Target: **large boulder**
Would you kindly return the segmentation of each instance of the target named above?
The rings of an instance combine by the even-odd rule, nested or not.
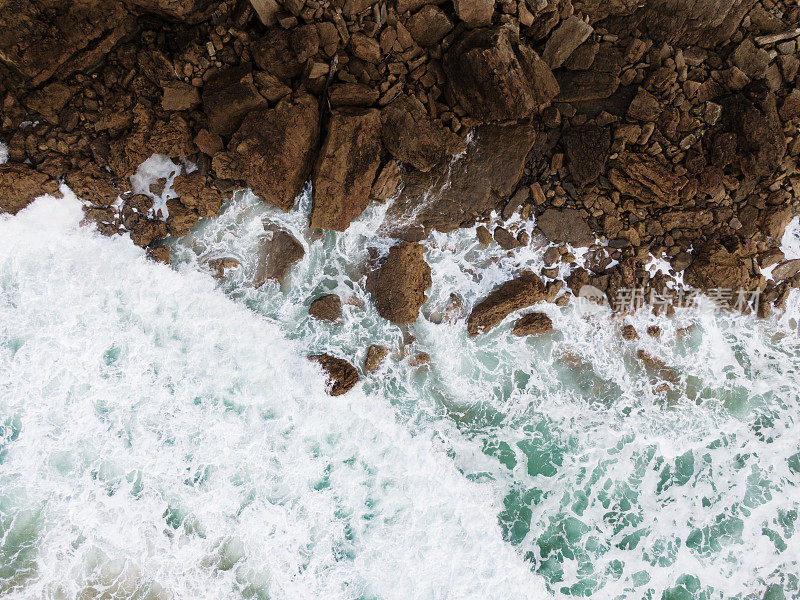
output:
[[[319,136],[319,112],[317,100],[308,94],[301,94],[294,98],[283,98],[275,108],[255,111],[247,115],[238,131],[232,138],[228,147],[238,164],[230,169],[238,173],[261,199],[288,211],[293,205],[311,171]]]
[[[688,284],[704,291],[719,289],[730,291],[735,295],[739,289],[753,290],[758,282],[752,271],[752,261],[743,259],[738,252],[732,252],[718,241],[702,241],[696,246],[692,253],[693,259],[691,264],[684,272],[684,281]]]
[[[47,175],[40,172],[25,164],[12,163],[0,164],[0,213],[8,213],[15,214],[30,204],[36,197],[48,193],[55,193],[58,189],[58,183]]]
[[[404,170],[402,191],[398,199],[387,212],[385,226],[394,236],[406,239],[420,239],[430,228],[445,232],[467,225],[494,209],[511,195],[522,176],[526,158],[535,141],[535,129],[529,124],[485,124],[474,129],[472,139],[465,153],[448,162],[441,163],[426,173],[411,169]]]
[[[315,165],[313,177],[313,206],[310,218],[310,227],[343,231],[348,228],[352,220],[359,216],[369,203],[372,186],[380,164],[381,144],[381,124],[380,111],[374,109],[342,108],[333,111],[329,124],[328,134]]]
[[[536,222],[539,229],[546,238],[555,243],[568,243],[576,247],[586,247],[595,242],[595,236],[587,223],[586,218],[580,210],[568,208],[562,209],[548,208],[538,218]]]
[[[585,125],[569,129],[564,135],[562,140],[569,163],[570,172],[576,184],[584,186],[594,182],[605,169],[606,162],[610,154],[611,144],[611,134],[609,129],[600,127],[596,125]]]
[[[530,271],[525,271],[517,277],[498,286],[483,300],[476,305],[468,318],[467,327],[470,336],[474,337],[480,333],[484,333],[499,324],[509,315],[516,311],[533,305],[546,298],[545,286],[539,277]]]
[[[329,395],[334,396],[338,396],[346,393],[355,386],[359,379],[358,372],[355,367],[346,360],[332,356],[327,354],[309,356],[308,359],[320,365],[326,375],[326,388]]]
[[[204,109],[207,116],[210,132],[226,136],[233,134],[241,124],[245,116],[253,110],[268,108],[268,102],[259,92],[254,83],[250,65],[246,64],[227,68],[211,78],[203,87],[202,98]]]
[[[186,21],[192,23],[196,23],[207,15],[211,4],[217,5],[209,0],[122,0],[132,8],[148,12],[152,12],[166,17]]]
[[[633,197],[640,203],[654,204],[658,206],[673,206],[679,203],[681,189],[689,182],[685,177],[681,178],[674,173],[667,162],[648,155],[623,152],[619,157],[614,166],[610,171],[608,177],[611,183],[618,189],[621,194]]]
[[[258,261],[254,283],[255,287],[260,287],[269,280],[275,281],[282,284],[291,266],[304,257],[305,251],[301,243],[287,230],[274,223],[264,222],[265,234],[260,240]]]
[[[486,121],[499,121],[525,118],[529,116],[540,106],[552,100],[559,92],[558,84],[546,63],[528,46],[513,42],[507,28],[469,30],[450,48],[444,58],[443,65],[453,97],[471,116]]]
[[[384,109],[382,115],[382,134],[384,145],[389,152],[400,161],[408,163],[420,171],[426,172],[443,161],[445,157],[462,152],[467,148],[459,136],[430,119],[424,106],[418,99],[405,95],[401,95]]]
[[[432,285],[431,270],[423,256],[423,248],[419,243],[403,242],[391,248],[387,259],[370,280],[370,290],[376,298],[376,309],[383,318],[398,324],[411,323],[417,320],[420,308],[426,300],[425,291]]]

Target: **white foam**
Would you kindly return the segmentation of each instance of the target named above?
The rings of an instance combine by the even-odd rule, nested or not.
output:
[[[278,327],[224,296],[209,276],[188,269],[181,273],[151,262],[126,237],[106,238],[78,225],[82,213],[77,200],[42,198],[15,217],[0,216],[0,531],[7,546],[1,545],[0,592],[9,598],[387,598],[543,598],[543,583],[500,534],[498,497],[489,485],[470,482],[458,472],[434,435],[411,435],[397,418],[387,397],[359,387],[343,398],[325,396],[322,375],[304,359],[307,348],[285,339]],[[260,294],[275,296],[275,290],[266,285]]]
[[[0,142],[0,164],[5,164],[8,160],[8,148],[6,144],[2,142]]]
[[[161,210],[162,219],[166,219],[170,215],[165,201],[178,197],[172,188],[175,177],[181,174],[184,164],[186,164],[187,172],[194,170],[192,164],[187,162],[180,164],[175,163],[167,156],[155,154],[139,165],[135,174],[130,178],[134,194],[143,194],[153,199],[154,203],[151,216],[156,217]],[[167,180],[160,194],[151,191],[151,186],[155,186],[160,178]]]

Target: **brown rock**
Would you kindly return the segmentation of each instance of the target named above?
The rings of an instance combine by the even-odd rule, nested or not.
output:
[[[240,175],[260,198],[285,210],[290,209],[311,172],[314,150],[317,145],[319,133],[319,113],[317,100],[309,95],[300,94],[295,98],[283,98],[274,109],[256,111],[249,113],[229,144],[241,167]]]
[[[170,250],[168,246],[159,246],[154,248],[148,248],[146,252],[147,257],[152,261],[160,263],[170,265]]]
[[[521,245],[517,239],[506,229],[498,226],[494,231],[494,239],[500,247],[506,250],[513,250]]]
[[[364,370],[368,373],[372,373],[378,370],[385,359],[388,355],[388,350],[386,347],[378,345],[370,345],[367,352],[364,364]]]
[[[146,247],[155,242],[168,236],[167,224],[162,221],[154,219],[140,218],[136,222],[132,228],[130,234],[132,242],[141,247]]]
[[[375,109],[344,108],[333,111],[330,121],[328,135],[322,148],[314,170],[313,181],[313,206],[310,219],[310,227],[345,231],[353,219],[359,216],[368,205],[373,182],[380,164],[381,143],[380,138],[381,125],[380,112]]]
[[[212,133],[223,135],[229,135],[235,132],[249,112],[259,109],[264,109],[268,108],[268,102],[258,91],[254,84],[251,71],[248,64],[229,68],[212,77],[203,87],[202,98],[204,109],[208,118],[209,128]]]
[[[341,300],[337,294],[328,294],[314,300],[309,307],[309,314],[314,318],[334,323],[341,319]]]
[[[717,288],[731,290],[735,293],[739,289],[753,290],[755,282],[753,281],[749,265],[745,263],[737,253],[730,251],[720,243],[715,241],[701,241],[694,247],[692,264],[684,272],[684,281],[688,284],[704,291]]]
[[[481,246],[486,247],[490,246],[494,242],[492,235],[489,231],[485,226],[482,225],[476,228],[476,236]]]
[[[318,363],[326,373],[327,381],[327,391],[330,396],[338,396],[346,393],[355,386],[359,379],[358,373],[354,366],[345,360],[327,354],[309,356],[310,361]]]
[[[679,193],[686,183],[673,173],[666,164],[660,162],[657,158],[642,154],[622,153],[615,166],[609,173],[608,177],[611,182],[622,194],[634,197],[640,202],[652,203],[661,206],[673,206],[679,202]]]
[[[775,267],[772,272],[772,277],[776,282],[791,278],[800,273],[800,259],[790,259],[782,262]]]
[[[525,308],[545,299],[546,294],[545,287],[540,278],[531,272],[527,271],[517,277],[498,286],[482,301],[475,306],[468,319],[467,327],[469,335],[473,337],[489,330],[504,320],[507,316],[516,311]]]
[[[262,24],[268,27],[271,27],[275,25],[277,21],[277,14],[280,9],[280,7],[275,0],[249,0]]]
[[[70,189],[81,199],[89,201],[94,205],[107,206],[114,204],[120,195],[120,191],[111,175],[98,169],[87,168],[82,170],[69,172],[65,177],[65,182]]]
[[[250,48],[254,62],[258,69],[267,71],[282,80],[288,80],[297,77],[301,74],[303,65],[299,60],[294,48],[292,32],[276,27],[268,30],[265,35],[251,44]]]
[[[26,207],[37,197],[48,193],[53,194],[58,190],[58,183],[47,175],[39,172],[27,165],[15,163],[0,164],[0,213],[7,213],[16,214],[21,210]]]
[[[377,0],[333,0],[332,4],[342,9],[343,14],[349,19],[353,19],[355,16],[369,8],[377,2]]]
[[[260,240],[258,262],[254,284],[257,288],[262,286],[268,279],[283,283],[289,268],[295,263],[303,258],[305,251],[301,243],[289,232],[275,224],[265,222],[264,226],[266,233]]]
[[[660,102],[651,94],[647,90],[640,88],[630,105],[627,114],[632,119],[647,122],[656,122],[661,113],[662,107]]]
[[[795,216],[795,211],[790,205],[784,205],[767,211],[763,219],[762,231],[767,235],[778,241],[782,240],[787,226]]]
[[[369,63],[378,63],[381,59],[381,49],[379,43],[376,39],[369,37],[362,33],[354,33],[350,39],[351,50],[354,56]]]
[[[436,6],[430,5],[425,5],[408,20],[406,27],[416,43],[423,47],[431,46],[437,43],[448,33],[453,29],[453,24],[444,12]]]
[[[536,224],[546,238],[555,243],[569,243],[577,247],[585,247],[594,243],[595,237],[588,225],[586,219],[580,211],[575,209],[560,209],[549,208],[537,218]]]
[[[534,51],[527,46],[513,42],[506,28],[493,29],[478,29],[467,32],[446,53],[443,64],[453,96],[470,115],[486,121],[495,121],[524,118],[531,115],[537,107],[552,100],[559,92],[558,85],[550,70]]]
[[[209,260],[208,265],[213,272],[213,276],[218,279],[226,279],[226,271],[229,269],[239,267],[240,263],[237,259],[230,257],[224,257],[215,259]]]
[[[455,0],[453,2],[456,14],[460,20],[464,22],[469,28],[483,27],[491,25],[495,4],[495,0]]]
[[[201,129],[195,137],[194,142],[200,151],[212,157],[216,154],[224,149],[224,145],[221,137],[217,134],[212,134],[206,129]]]
[[[553,331],[553,324],[551,319],[545,313],[531,313],[519,319],[513,328],[512,333],[517,336],[539,335]]]
[[[655,325],[651,325],[647,327],[647,333],[650,337],[655,338],[659,337],[661,334],[661,329],[659,326]]]
[[[602,128],[595,125],[586,125],[567,130],[562,139],[569,162],[569,169],[576,184],[583,186],[594,182],[605,169],[606,162],[610,154],[611,142],[611,134],[608,128]]]
[[[173,184],[173,188],[180,200],[181,204],[190,209],[195,211],[201,217],[209,218],[219,214],[223,197],[222,193],[214,187],[209,186],[199,174],[194,173],[187,176],[180,176],[175,179]]]
[[[621,334],[623,338],[630,341],[639,339],[639,336],[634,326],[630,324],[627,324],[622,327]]]
[[[547,42],[542,58],[552,70],[563,65],[566,60],[593,32],[593,28],[585,21],[574,15],[563,21],[553,32]]]
[[[373,185],[371,194],[372,198],[381,201],[387,200],[395,195],[400,184],[401,178],[401,174],[396,160],[389,160],[380,171]]]
[[[431,271],[423,257],[423,246],[409,242],[403,242],[391,248],[385,263],[381,266],[375,275],[371,290],[376,298],[376,309],[383,318],[398,324],[417,322],[420,307],[426,302],[425,290],[432,285]]]
[[[612,73],[593,71],[580,71],[558,70],[556,78],[560,91],[555,100],[559,102],[583,102],[593,100],[602,100],[610,97],[619,89],[620,79]]]
[[[637,350],[637,358],[643,363],[647,370],[664,380],[674,383],[679,382],[680,378],[674,370],[670,368],[661,360],[648,354],[641,349]]]
[[[124,0],[128,5],[142,9],[144,11],[156,13],[171,18],[192,22],[196,22],[201,19],[204,15],[203,11],[209,4],[208,0]]]
[[[188,234],[190,230],[199,220],[199,216],[196,211],[183,205],[178,199],[170,199],[166,202],[169,215],[166,220],[167,228],[170,235],[178,237]]]
[[[401,95],[382,111],[382,134],[384,145],[389,152],[400,161],[408,163],[420,171],[427,172],[446,157],[463,152],[466,148],[461,138],[448,129],[430,119],[424,106],[414,97]]]
[[[344,106],[357,106],[368,107],[377,102],[380,96],[380,91],[363,84],[355,83],[337,83],[330,86],[328,93],[331,105],[335,107]]]
[[[197,88],[188,83],[180,82],[172,82],[163,86],[162,109],[166,111],[179,111],[192,110],[198,107],[201,103],[200,93]]]

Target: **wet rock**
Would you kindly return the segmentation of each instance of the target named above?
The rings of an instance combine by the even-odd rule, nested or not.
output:
[[[792,277],[800,273],[800,259],[790,259],[780,263],[772,270],[772,276],[775,281],[782,281]]]
[[[318,363],[326,373],[327,379],[327,391],[330,396],[338,396],[346,393],[355,386],[359,379],[358,373],[355,367],[345,360],[327,354],[309,356],[310,361]]]
[[[384,146],[396,159],[410,164],[420,171],[426,172],[449,156],[463,152],[467,148],[459,136],[430,119],[424,106],[415,98],[402,94],[382,111],[382,134]]]
[[[259,92],[254,83],[252,73],[248,64],[225,69],[213,77],[204,85],[202,95],[203,107],[208,118],[209,128],[212,133],[223,135],[229,135],[235,132],[249,112],[259,109],[264,109],[268,108],[268,102]]]
[[[204,178],[197,173],[186,176],[180,176],[175,178],[173,185],[173,189],[184,206],[196,212],[200,217],[209,218],[215,216],[220,212],[223,196],[221,192],[207,183]]]
[[[756,281],[754,281],[750,267],[741,258],[736,252],[732,252],[723,245],[717,241],[709,240],[698,244],[693,251],[693,262],[684,272],[684,281],[688,284],[704,291],[715,289],[722,289],[731,290],[735,292],[740,289],[750,290],[755,288]]]
[[[453,0],[456,16],[470,28],[483,27],[491,25],[493,15],[495,6],[495,0]]]
[[[72,171],[65,176],[65,182],[70,189],[80,198],[91,202],[92,204],[102,206],[108,206],[113,204],[117,201],[120,191],[114,180],[108,172],[104,173],[98,169],[87,168],[79,171]]]
[[[30,204],[36,197],[46,194],[55,194],[58,189],[58,183],[47,175],[40,172],[27,165],[15,163],[0,164],[0,213],[8,213],[15,214]]]
[[[633,340],[638,340],[639,336],[634,326],[630,324],[627,324],[622,327],[621,333],[622,337],[626,340],[632,341]]]
[[[137,220],[131,229],[130,236],[134,244],[141,247],[146,247],[154,242],[167,237],[168,231],[166,223],[160,220],[141,217]]]
[[[637,352],[637,357],[643,364],[648,371],[654,375],[672,383],[678,383],[680,379],[676,372],[670,368],[661,360],[648,354],[644,350],[640,349]]]
[[[453,29],[453,24],[447,16],[442,10],[435,6],[429,4],[424,6],[410,18],[406,24],[406,27],[414,40],[422,47],[432,46],[438,42],[448,33]]]
[[[410,358],[408,362],[409,366],[413,368],[427,365],[431,363],[431,358],[428,353],[422,352]]]
[[[305,251],[301,243],[288,231],[273,223],[264,223],[266,234],[260,239],[258,261],[254,285],[258,288],[269,280],[273,280],[282,284],[290,267],[304,257]]]
[[[553,331],[553,324],[551,319],[545,313],[530,313],[517,321],[512,331],[515,336],[539,335]]]
[[[364,364],[364,369],[366,373],[372,373],[380,369],[382,363],[388,355],[388,348],[380,345],[370,345],[367,352]]]
[[[494,239],[500,247],[506,250],[513,250],[521,245],[517,239],[506,229],[498,226],[494,231]]]
[[[560,209],[548,208],[536,221],[538,227],[545,237],[553,243],[569,243],[577,247],[586,247],[595,242],[595,236],[591,230],[583,214],[577,209]]]
[[[485,226],[482,225],[476,228],[476,236],[479,242],[483,247],[487,247],[491,245],[493,241],[493,236]]]
[[[595,125],[588,125],[569,129],[563,136],[563,144],[569,161],[568,166],[576,184],[584,186],[594,182],[605,169],[606,162],[610,154],[611,140],[611,134],[609,128],[602,128]]]
[[[507,28],[472,30],[461,37],[448,51],[444,58],[443,65],[453,96],[470,115],[485,121],[495,121],[524,118],[531,115],[537,107],[552,100],[559,92],[558,85],[546,63],[527,45],[513,43]]]
[[[84,217],[81,222],[81,226],[94,225],[99,232],[104,235],[109,236],[115,235],[120,231],[117,220],[117,211],[110,207],[85,206],[83,206]]]
[[[385,227],[397,237],[412,239],[431,229],[447,232],[459,227],[472,224],[476,219],[494,209],[501,200],[510,196],[522,176],[525,160],[535,141],[535,130],[530,124],[484,125],[474,129],[472,142],[465,153],[446,164],[438,165],[426,173],[410,169],[403,171],[403,188],[400,196],[387,213]]]
[[[154,248],[148,248],[146,254],[149,259],[155,262],[170,265],[170,250],[168,246],[159,246]]]
[[[546,294],[545,287],[540,278],[533,273],[526,271],[517,277],[498,286],[483,300],[475,306],[468,319],[467,328],[470,336],[474,337],[480,333],[484,333],[499,324],[509,315],[518,310],[525,308],[545,299]]]
[[[563,65],[566,60],[593,32],[593,28],[585,21],[574,15],[563,21],[553,32],[547,42],[542,58],[552,70]]]
[[[425,292],[432,284],[431,271],[423,257],[423,248],[420,244],[409,242],[403,242],[391,248],[385,263],[379,268],[370,287],[376,299],[376,309],[381,317],[398,324],[417,322],[420,307],[426,300]]]
[[[237,259],[230,257],[223,257],[209,260],[208,265],[213,272],[213,276],[218,279],[226,279],[227,274],[227,270],[239,267],[240,263]]]
[[[166,221],[169,234],[176,237],[180,237],[188,234],[191,228],[196,225],[200,218],[197,212],[192,209],[187,207],[178,199],[169,199],[166,203],[169,214]]]
[[[349,227],[351,221],[360,215],[369,203],[373,183],[380,164],[381,140],[381,124],[380,111],[373,109],[342,108],[334,110],[331,116],[327,138],[321,149],[313,174],[313,206],[310,219],[310,227],[343,231]]]
[[[333,323],[338,322],[341,318],[341,309],[342,305],[341,300],[337,294],[327,294],[314,300],[309,307],[309,314],[316,319],[326,321]]]
[[[661,334],[661,329],[659,326],[655,325],[651,325],[647,327],[647,333],[650,337],[654,338],[658,338]]]
[[[373,198],[379,201],[384,201],[394,196],[396,193],[401,181],[401,174],[396,160],[389,160],[380,171],[373,184],[371,194]]]
[[[283,98],[274,109],[256,111],[247,115],[239,129],[231,140],[229,147],[238,161],[237,171],[260,198],[285,210],[290,209],[311,172],[314,150],[317,146],[319,133],[319,114],[317,101],[309,95],[302,94],[294,98]]]

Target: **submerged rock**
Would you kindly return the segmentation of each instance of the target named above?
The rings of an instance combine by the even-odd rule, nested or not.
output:
[[[341,314],[342,302],[338,295],[334,294],[327,294],[314,300],[309,307],[309,314],[314,318],[334,323],[341,319]]]
[[[426,300],[425,291],[432,285],[431,270],[423,257],[423,248],[419,243],[403,242],[391,248],[388,256],[371,281],[370,288],[376,299],[376,308],[381,317],[399,324],[416,322],[420,308]]]
[[[512,331],[515,336],[539,335],[553,331],[553,323],[549,316],[544,313],[530,313],[517,321]]]
[[[275,224],[271,223],[264,223],[266,234],[260,240],[258,263],[254,283],[255,287],[261,287],[268,279],[283,283],[289,268],[304,257],[305,251],[302,245],[291,233]]]
[[[526,271],[517,277],[498,286],[482,301],[475,306],[468,319],[467,328],[471,337],[486,332],[500,323],[509,315],[518,310],[525,308],[545,299],[546,295],[544,284],[539,277],[530,271]]]
[[[389,349],[380,345],[370,345],[365,358],[364,367],[365,372],[372,373],[380,369],[381,365],[388,355]]]
[[[346,393],[355,386],[359,379],[358,373],[355,367],[346,360],[334,357],[328,354],[308,356],[309,361],[318,363],[326,373],[327,377],[327,391],[330,396],[338,396]]]

